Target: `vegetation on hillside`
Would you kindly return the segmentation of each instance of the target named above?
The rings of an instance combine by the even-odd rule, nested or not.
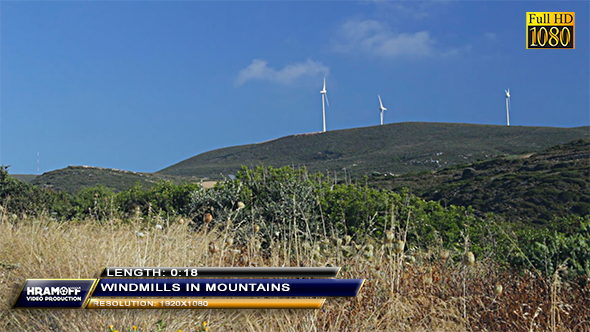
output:
[[[589,127],[572,128],[518,127],[444,123],[397,123],[387,125],[290,136],[262,143],[220,149],[204,153],[186,160],[155,173],[141,173],[107,168],[84,166],[73,166],[48,172],[38,176],[24,175],[12,175],[22,181],[74,194],[83,188],[103,185],[117,192],[128,189],[138,183],[144,188],[150,188],[159,181],[171,181],[177,184],[199,181],[203,179],[218,179],[237,174],[242,165],[253,167],[264,165],[278,168],[286,166],[305,167],[312,173],[321,172],[341,180],[358,178],[373,174],[397,175],[425,171],[438,171],[452,166],[504,156],[535,153],[551,146],[582,138],[589,138]]]
[[[85,166],[68,166],[67,168],[51,171],[35,177],[28,182],[32,184],[74,194],[83,189],[91,187],[102,186],[109,188],[117,192],[128,189],[138,184],[145,188],[150,188],[162,181],[170,181],[177,184],[196,181],[198,179],[191,177],[173,176],[154,173],[142,173],[105,168]]]
[[[203,153],[161,170],[157,174],[206,177],[219,180],[223,175],[236,174],[242,165],[253,167],[264,165],[280,168],[286,166],[305,167],[311,172],[328,172],[341,178],[347,176],[360,177],[373,172],[400,174],[441,169],[446,167],[489,159],[493,157],[537,152],[552,146],[578,139],[590,137],[589,127],[567,128],[507,126],[444,123],[412,123],[397,123],[378,126],[288,136],[266,142],[225,148]]]
[[[34,179],[38,177],[38,175],[28,174],[11,174],[11,176],[23,182],[28,183],[32,182]]]
[[[581,139],[552,147],[539,153],[497,158],[480,162],[452,167],[433,172],[424,172],[393,177],[375,174],[368,179],[368,184],[373,187],[397,191],[405,187],[424,199],[438,201],[444,206],[456,205],[465,206],[472,206],[479,215],[492,212],[511,222],[538,225],[550,228],[554,217],[583,216],[590,214],[590,147],[590,139]]]

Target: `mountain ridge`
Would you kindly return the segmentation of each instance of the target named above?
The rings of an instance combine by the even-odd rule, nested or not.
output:
[[[219,178],[223,175],[234,174],[238,171],[241,165],[252,167],[262,164],[275,167],[288,166],[305,166],[311,171],[334,171],[339,172],[344,168],[354,175],[369,174],[374,171],[399,174],[419,171],[459,164],[461,159],[469,161],[493,158],[500,155],[539,151],[552,145],[561,144],[580,138],[588,137],[590,127],[561,128],[553,127],[531,127],[445,123],[406,122],[386,125],[290,135],[259,143],[228,147],[205,152],[186,159],[156,172],[160,174]],[[446,153],[457,154],[453,157],[439,157]]]
[[[590,126],[570,128],[508,126],[442,123],[407,122],[387,125],[290,135],[258,143],[216,149],[189,158],[154,173],[144,173],[88,166],[73,166],[45,173],[30,180],[30,183],[73,193],[84,187],[102,184],[117,191],[124,190],[138,183],[147,188],[162,180],[169,180],[176,183],[201,181],[205,179],[219,179],[238,172],[242,165],[253,167],[261,165],[277,167],[288,166],[305,167],[311,172],[329,172],[340,178],[344,175],[350,177],[358,177],[374,174],[403,174],[437,170],[453,166],[491,159],[500,156],[519,155],[538,152],[555,145],[562,144],[581,138],[590,138]]]

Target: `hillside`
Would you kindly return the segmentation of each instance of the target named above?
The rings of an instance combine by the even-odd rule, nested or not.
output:
[[[23,182],[28,183],[32,182],[38,175],[30,174],[11,174],[11,176]]]
[[[503,216],[509,221],[527,221],[538,224],[544,224],[555,216],[562,217],[574,214],[581,216],[590,214],[590,139],[580,139],[566,144],[555,146],[538,153],[500,158],[428,172],[400,176],[376,175],[370,176],[368,184],[373,187],[400,190],[405,187],[425,199],[439,201],[446,205],[472,206],[481,213],[492,212]]]
[[[261,165],[280,167],[288,165],[296,167],[305,166],[311,172],[329,172],[343,179],[344,172],[352,178],[373,174],[401,174],[435,170],[497,157],[538,152],[549,147],[589,136],[589,127],[567,128],[501,126],[443,123],[398,123],[386,125],[289,136],[266,142],[220,149],[201,154],[154,173],[142,173],[87,166],[73,166],[45,173],[39,176],[14,176],[24,181],[33,184],[73,193],[84,187],[103,185],[118,191],[127,189],[138,183],[147,189],[160,180],[170,180],[176,183],[188,181],[195,182],[203,178],[220,179],[222,175],[236,174],[242,164],[251,167]]]
[[[374,172],[401,174],[405,173],[441,169],[445,167],[488,159],[500,156],[537,152],[554,145],[561,144],[577,139],[589,137],[589,127],[567,128],[507,126],[443,123],[426,123],[410,122],[368,127],[289,136],[262,143],[224,148],[200,154],[159,171],[156,174],[218,178],[222,175],[235,174],[242,164],[250,167],[263,164],[269,166],[280,167],[289,165],[294,167],[305,166],[312,172],[336,171],[343,175],[343,169],[352,176],[360,176]]]
[[[161,180],[169,180],[173,182],[178,183],[185,181],[197,181],[197,179],[192,179],[189,177],[182,177],[148,173],[142,173],[97,167],[85,166],[68,166],[67,168],[51,171],[36,177],[30,183],[34,185],[51,188],[55,190],[66,191],[70,193],[75,193],[82,188],[103,185],[117,191],[125,190],[132,187],[137,183],[141,184],[143,188],[150,188],[157,182]]]

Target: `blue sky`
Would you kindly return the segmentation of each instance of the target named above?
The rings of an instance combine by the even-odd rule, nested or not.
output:
[[[240,2],[184,1],[1,2],[0,112],[1,126],[0,163],[10,166],[10,173],[37,174],[37,152],[40,152],[40,173],[73,165],[88,165],[144,172],[156,171],[203,152],[223,147],[260,142],[292,134],[315,132],[322,130],[321,94],[322,81],[325,76],[330,104],[326,112],[328,130],[379,125],[379,93],[386,107],[385,123],[414,121],[506,124],[504,89],[512,89],[510,125],[572,127],[590,125],[589,26],[589,2],[580,1],[441,1],[409,2],[368,1]],[[526,50],[526,13],[535,11],[575,12],[575,50]]]

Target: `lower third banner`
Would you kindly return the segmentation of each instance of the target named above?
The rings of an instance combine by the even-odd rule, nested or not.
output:
[[[18,297],[13,308],[81,308],[86,307],[88,300],[92,298],[91,308],[101,308],[130,307],[129,301],[137,301],[129,297],[190,298],[219,297],[322,297],[356,297],[365,279],[27,279]],[[210,308],[221,307],[235,308],[261,305],[265,308],[284,308],[294,306],[297,302],[264,301],[260,302],[245,299],[241,301],[218,302],[209,299],[206,306]],[[168,308],[180,303],[180,306],[203,307],[204,300],[184,300],[178,299],[179,303],[172,300],[161,300],[148,302],[159,308]],[[123,303],[110,299],[95,299],[96,297],[121,298]],[[319,302],[303,302],[303,306],[317,306]]]

